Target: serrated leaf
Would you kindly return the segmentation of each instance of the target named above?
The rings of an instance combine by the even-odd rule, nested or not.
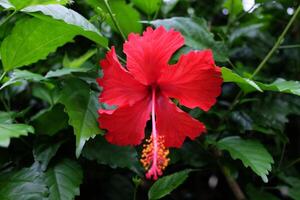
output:
[[[159,199],[169,194],[170,193],[179,186],[187,179],[189,174],[192,170],[188,169],[166,176],[165,176],[159,179],[153,184],[148,193],[148,197],[150,200],[154,200]]]
[[[233,159],[240,159],[244,165],[246,167],[250,167],[255,173],[261,177],[264,182],[268,181],[267,175],[268,175],[272,168],[271,164],[275,163],[274,162],[273,158],[263,145],[259,142],[255,140],[246,140],[241,138],[237,136],[230,136],[232,137],[227,137],[220,140],[216,144],[219,149],[228,151]]]
[[[56,153],[64,141],[63,140],[58,142],[56,142],[54,143],[48,140],[46,141],[38,140],[33,149],[33,153],[34,159],[35,161],[40,163],[41,168],[44,172],[46,170],[48,165],[50,161]]]
[[[31,5],[42,4],[61,4],[63,5],[68,3],[70,1],[68,0],[9,0],[14,6],[18,10],[22,9],[23,8]]]
[[[48,191],[46,186],[43,180],[42,175],[37,168],[35,164],[30,168],[24,168],[20,170],[6,173],[0,175],[0,200],[18,200],[45,199],[48,195]]]
[[[12,123],[14,118],[16,114],[15,112],[8,112],[0,111],[0,124],[4,123],[6,124],[10,124]]]
[[[66,68],[58,69],[54,71],[49,71],[45,76],[45,78],[50,78],[59,77],[71,74],[75,72],[87,72],[91,70],[91,68],[84,67],[86,68]]]
[[[222,62],[227,61],[228,57],[228,52],[226,47],[223,42],[214,40],[214,35],[210,32],[208,28],[207,23],[204,19],[200,18],[175,17],[172,18],[152,21],[150,23],[156,27],[163,26],[169,29],[173,28],[181,32],[185,39],[185,45],[194,49],[199,50],[208,48],[213,50],[215,60]]]
[[[14,70],[10,75],[10,79],[3,84],[0,88],[0,90],[3,89],[3,88],[13,84],[16,83],[24,81],[30,81],[39,82],[45,79],[44,78],[42,75],[30,72],[31,71],[23,70]]]
[[[46,172],[45,176],[46,180],[46,183],[49,188],[50,192],[49,200],[71,200],[75,198],[75,196],[79,195],[80,193],[79,187],[82,182],[83,176],[82,170],[80,166],[75,162],[71,160],[67,159],[64,159]]]
[[[14,5],[13,5],[7,0],[0,0],[0,6],[1,6],[6,9],[15,8]]]
[[[65,105],[65,110],[69,117],[69,123],[74,129],[74,133],[76,137],[76,155],[78,158],[86,141],[98,134],[103,132],[98,128],[98,124],[97,120],[98,116],[97,112],[98,108],[98,103],[96,94],[90,90],[89,85],[83,81],[79,79],[66,79],[63,88],[61,92],[60,102]]]
[[[244,78],[237,74],[231,70],[225,67],[222,67],[221,69],[224,82],[233,82],[237,84],[245,93],[249,93],[255,91],[261,91],[259,92],[266,91],[271,91],[285,93],[292,94],[300,96],[300,82],[298,81],[288,81],[280,78],[275,81],[274,82],[269,84],[251,80],[247,78]]]
[[[162,3],[161,0],[152,0],[148,1],[142,0],[132,0],[133,3],[140,9],[145,13],[149,15],[153,14],[154,13],[159,10],[161,3]]]
[[[272,91],[286,93],[292,94],[300,96],[300,82],[298,81],[288,81],[281,78],[277,79],[277,80],[270,84],[266,84],[258,82],[257,83],[262,89],[268,91]]]
[[[25,124],[13,124],[1,123],[0,126],[0,147],[8,147],[10,143],[10,139],[13,138],[19,138],[17,137],[28,135],[28,133],[34,133],[34,131],[33,127]]]
[[[72,30],[78,34],[84,36],[97,43],[103,46],[103,47],[107,47],[108,43],[108,40],[102,36],[102,35],[94,25],[88,21],[88,20],[78,13],[72,10],[60,5],[55,4],[53,5],[39,5],[27,7],[23,9],[22,8],[22,12],[31,13],[36,17],[49,22],[51,23],[55,23],[60,26],[64,26],[66,28],[70,30]],[[38,14],[34,14],[37,12],[41,12],[44,14],[42,15]]]
[[[254,81],[247,78],[244,78],[235,73],[231,70],[225,67],[222,67],[221,69],[222,75],[224,82],[233,82],[239,85],[240,88],[246,93],[254,91],[258,91],[262,92],[263,91]]]
[[[53,25],[53,24],[38,19],[32,18],[31,19],[27,18],[28,19],[19,20],[13,29],[11,34],[5,38],[1,45],[1,49],[0,49],[2,60],[3,65],[5,71],[31,64],[41,59],[45,59],[49,53],[54,52],[56,48],[72,40],[76,33],[64,26]]]
[[[119,167],[122,168],[126,168],[126,167],[135,171],[139,166],[138,156],[136,150],[132,147],[127,147],[117,146],[109,143],[102,137],[97,137],[87,143],[82,153],[84,157],[90,160],[95,160],[100,164],[108,165],[113,168]]]
[[[140,22],[141,19],[139,13],[133,8],[123,0],[116,0],[112,1],[108,1],[112,11],[121,29],[124,33],[126,36],[130,33],[132,32],[139,33],[142,31],[142,26]],[[93,0],[87,0],[87,3],[91,5],[97,13],[99,8],[101,8],[101,14],[105,13],[107,17],[106,16],[106,21],[111,27],[115,32],[119,33],[118,29],[115,26],[110,16],[109,15],[105,5],[103,1]]]

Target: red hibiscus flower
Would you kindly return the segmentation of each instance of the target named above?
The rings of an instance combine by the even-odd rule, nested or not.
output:
[[[137,145],[141,143],[144,138],[144,130],[147,122],[151,115],[152,123],[152,133],[150,139],[146,140],[141,161],[144,166],[148,171],[146,175],[149,178],[157,179],[169,162],[168,155],[168,147],[180,147],[186,138],[194,139],[206,130],[204,125],[200,122],[194,119],[175,105],[170,98],[174,98],[178,100],[180,104],[190,108],[198,107],[205,111],[209,110],[211,106],[215,104],[217,96],[220,94],[222,81],[220,68],[215,65],[211,50],[193,51],[181,56],[176,64],[168,64],[168,62],[174,52],[184,45],[184,38],[180,33],[173,30],[166,31],[164,27],[160,27],[154,30],[149,26],[142,36],[135,34],[130,34],[124,45],[124,52],[127,57],[127,62],[126,67],[121,65],[116,55],[114,47],[107,53],[106,58],[100,61],[104,76],[97,80],[103,90],[99,98],[100,102],[117,106],[116,110],[99,110],[99,120],[100,128],[108,130],[105,137],[109,142],[118,145]]]

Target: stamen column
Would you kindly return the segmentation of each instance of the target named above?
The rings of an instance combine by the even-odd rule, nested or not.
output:
[[[152,111],[151,109],[152,121],[152,133],[150,139],[147,139],[143,149],[142,155],[141,162],[145,168],[148,171],[146,175],[147,178],[151,179],[151,177],[155,180],[160,176],[162,175],[162,172],[168,164],[169,163],[169,159],[167,157],[169,153],[169,150],[165,148],[164,144],[164,140],[163,136],[158,136],[157,130],[156,127],[156,121],[155,117],[156,111],[155,112],[156,96],[156,91],[157,91],[155,86],[153,86],[152,89],[152,99],[151,103]]]

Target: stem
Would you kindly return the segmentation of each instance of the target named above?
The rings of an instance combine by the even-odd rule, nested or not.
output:
[[[158,9],[156,11],[152,19],[153,20],[155,20],[157,17],[160,10],[161,10],[162,2],[161,2]]]
[[[8,21],[15,15],[17,11],[15,9],[13,12],[0,23],[0,27]]]
[[[8,111],[10,111],[10,109],[9,105],[6,104],[8,103],[6,103],[4,98],[1,96],[0,95],[0,99],[3,105],[5,110]]]
[[[296,48],[300,48],[300,44],[295,44],[297,45],[282,45],[277,48],[282,49]]]
[[[126,60],[121,57],[118,55],[117,54],[118,59],[124,64],[126,64]]]
[[[236,180],[231,176],[230,172],[228,172],[227,168],[223,166],[222,167],[220,163],[220,167],[223,174],[224,175],[229,186],[237,200],[245,200],[246,198],[244,194]]]
[[[228,111],[234,110],[233,109],[239,102],[240,97],[244,94],[243,93],[240,89],[239,93],[238,93],[233,101],[233,102],[230,106]]]
[[[278,170],[280,170],[283,160],[286,148],[286,143],[284,143],[283,146],[280,158],[278,166]]]
[[[292,24],[295,20],[300,11],[300,4],[292,17],[285,28],[281,34],[278,38],[272,49],[269,52],[263,60],[252,74],[249,79],[251,79],[263,68],[266,63],[271,57],[275,51],[280,45],[284,38],[284,37],[291,26]]]
[[[0,84],[6,75],[8,73],[5,71],[4,71],[1,76],[0,79]]]
[[[231,28],[231,24],[232,25],[237,21],[244,17],[245,15],[249,14],[250,11],[254,11],[255,6],[258,6],[256,8],[260,7],[259,6],[258,4],[253,4],[251,8],[245,11],[241,14],[238,16],[227,25],[229,29],[230,26]]]
[[[113,13],[112,12],[112,11],[108,2],[108,0],[104,0],[104,3],[106,7],[113,22],[115,26],[120,33],[124,41],[126,40],[125,34],[124,34],[119,25]]]
[[[297,158],[297,159],[293,161],[288,165],[284,168],[287,169],[291,167],[299,162],[300,162],[300,158]]]
[[[124,64],[126,64],[126,60],[121,57],[122,56],[117,55],[118,59]],[[109,47],[105,47],[107,51],[110,51],[111,49]]]
[[[213,157],[217,160],[217,164],[221,170],[229,186],[237,200],[245,200],[246,198],[244,194],[239,185],[228,169],[228,168],[220,163],[220,157],[222,156],[222,152],[221,151],[217,149],[213,149],[212,154]]]
[[[133,200],[136,200],[137,192],[138,186],[135,186],[134,193]]]
[[[232,23],[233,19],[232,12],[234,6],[234,2],[235,1],[231,0],[229,11],[228,19],[226,27],[226,33],[230,32],[229,31],[230,26]]]
[[[263,60],[258,66],[255,70],[251,75],[249,78],[250,80],[254,78],[254,77],[264,66],[267,61],[268,61],[275,51],[279,46],[287,32],[291,26],[292,24],[295,20],[300,11],[300,7],[299,5],[296,11],[288,23],[284,30],[278,38],[276,42],[272,48]],[[239,103],[239,99],[242,95],[243,93],[244,92],[240,91],[235,98],[229,109],[229,111],[233,110],[235,106]]]
[[[137,195],[138,189],[142,182],[142,180],[138,178],[136,179],[137,178],[132,179],[134,180],[134,185],[135,185],[133,197],[133,200],[136,200],[137,199]]]

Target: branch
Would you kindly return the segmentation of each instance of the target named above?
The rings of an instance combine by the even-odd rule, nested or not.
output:
[[[122,37],[124,40],[125,42],[126,40],[126,39],[125,35],[121,29],[116,19],[114,14],[113,14],[109,4],[108,1],[109,0],[104,0],[105,5],[113,22],[115,26],[120,33]]]

